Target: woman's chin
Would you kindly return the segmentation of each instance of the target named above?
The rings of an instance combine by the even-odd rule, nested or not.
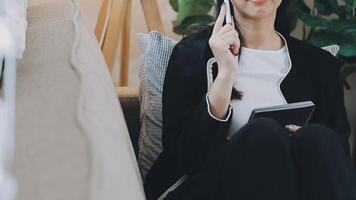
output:
[[[266,3],[267,2],[269,1],[267,0],[247,0],[247,1],[256,5],[262,5]]]
[[[263,19],[267,17],[272,17],[280,4],[281,0],[234,0],[232,1],[235,2],[234,8],[235,6],[236,12],[237,13],[238,13],[243,17],[253,19]]]
[[[255,18],[253,19],[259,18],[263,18],[273,14],[278,6],[275,6],[271,0],[246,0],[245,4],[239,9],[241,14],[249,18]]]

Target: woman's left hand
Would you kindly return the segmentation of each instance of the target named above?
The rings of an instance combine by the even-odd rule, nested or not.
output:
[[[296,125],[290,124],[292,125],[286,125],[285,128],[292,133],[294,133],[300,129],[301,127]]]

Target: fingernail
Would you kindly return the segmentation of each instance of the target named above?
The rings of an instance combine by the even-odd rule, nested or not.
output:
[[[238,55],[238,51],[239,51],[235,46],[234,51],[234,55],[237,56]]]

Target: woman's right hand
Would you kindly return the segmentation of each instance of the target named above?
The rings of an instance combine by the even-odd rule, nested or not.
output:
[[[209,40],[209,45],[213,53],[218,65],[219,71],[218,73],[231,74],[229,75],[237,73],[238,63],[238,59],[237,57],[240,46],[239,34],[238,33],[233,26],[229,24],[223,25],[226,13],[226,6],[224,3],[221,7],[220,13],[217,19],[211,36]]]
[[[226,7],[227,6],[223,5],[220,12],[219,16],[215,24],[212,35],[209,41],[210,48],[211,48],[218,65],[218,74],[211,87],[208,93],[208,97],[210,108],[211,114],[215,117],[219,119],[223,119],[227,117],[233,84],[238,67],[238,59],[237,57],[240,46],[240,42],[237,31],[229,24],[223,26],[224,19],[226,14]]]

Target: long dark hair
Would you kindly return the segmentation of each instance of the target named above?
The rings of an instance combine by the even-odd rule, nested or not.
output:
[[[290,25],[287,13],[287,11],[289,7],[289,0],[282,0],[281,5],[278,7],[276,15],[275,24],[275,29],[279,32],[284,35],[290,33],[291,31]],[[231,99],[242,99],[243,93],[235,88],[233,87],[231,95]],[[216,16],[219,16],[220,9],[224,1],[225,0],[217,0],[216,12]],[[231,13],[234,21],[234,10],[232,5],[231,8]],[[240,31],[235,22],[235,27],[238,32],[240,33]],[[212,70],[218,70],[216,69],[212,68],[214,69]],[[241,38],[241,34],[239,34],[240,36]],[[240,50],[239,53],[241,52]]]

